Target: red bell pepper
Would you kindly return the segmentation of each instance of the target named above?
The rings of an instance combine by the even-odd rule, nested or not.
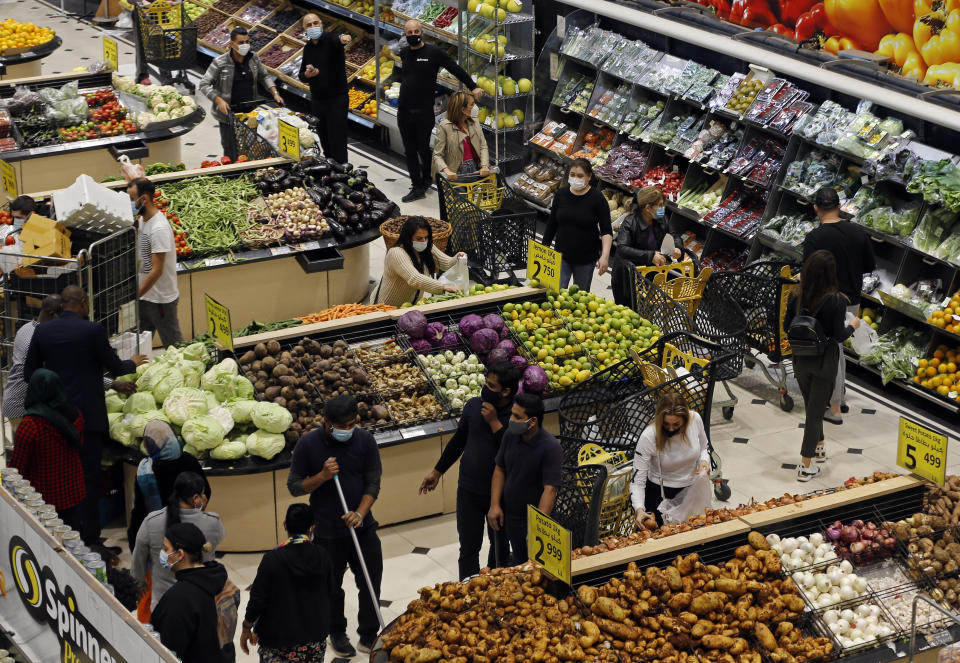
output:
[[[768,0],[733,0],[731,10],[730,21],[749,28],[765,28],[779,22]]]
[[[810,10],[801,15],[797,20],[795,34],[795,39],[800,42],[806,41],[813,38],[819,31],[828,37],[836,34],[837,32],[828,19],[823,2],[819,2],[812,6]]]
[[[767,29],[776,33],[793,39],[796,31],[781,23],[777,23],[767,28]]]
[[[783,0],[780,4],[780,16],[782,23],[788,26],[796,27],[797,23],[801,16],[812,9],[817,0]]]

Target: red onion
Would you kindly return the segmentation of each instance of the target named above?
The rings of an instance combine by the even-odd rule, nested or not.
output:
[[[877,532],[869,528],[863,528],[860,532],[860,538],[867,540],[873,540],[877,536]]]
[[[851,522],[851,526],[856,527],[854,528],[860,529],[864,527],[864,523],[862,520],[856,519]]]
[[[831,526],[825,531],[826,536],[830,541],[835,542],[839,541],[841,536],[841,527],[838,522]]]
[[[840,539],[845,543],[857,542],[861,534],[856,525],[850,525],[841,527],[840,534]],[[853,521],[857,523],[861,521]]]

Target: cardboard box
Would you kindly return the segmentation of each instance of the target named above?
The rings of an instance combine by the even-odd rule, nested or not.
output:
[[[62,224],[37,214],[32,214],[24,225],[20,237],[23,246],[22,250],[24,254],[35,256],[44,256],[52,258],[71,258],[71,249],[70,232]],[[32,257],[24,257],[23,265],[28,265],[39,262],[42,258]]]

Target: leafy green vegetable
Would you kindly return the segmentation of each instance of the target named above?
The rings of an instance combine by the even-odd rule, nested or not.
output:
[[[125,400],[123,396],[111,388],[105,394],[106,405],[108,414],[111,413],[119,413],[123,411]]]
[[[152,393],[146,392],[136,392],[129,397],[125,403],[122,411],[127,414],[140,414],[157,409],[157,405]]]
[[[205,392],[199,389],[186,387],[181,387],[172,391],[163,404],[164,411],[171,423],[182,426],[188,419],[207,414],[209,407]]]
[[[269,460],[282,451],[285,445],[285,440],[282,434],[273,433],[262,430],[257,430],[248,437],[245,445],[248,453]]]
[[[245,442],[241,440],[225,440],[224,442],[210,451],[210,457],[219,460],[231,460],[240,458],[245,455],[247,451]]]
[[[221,444],[224,439],[225,432],[220,422],[215,418],[209,415],[202,415],[186,420],[181,429],[181,434],[186,443],[191,445],[200,450],[209,450]]]
[[[262,402],[258,402],[254,407],[251,413],[251,421],[258,428],[271,433],[280,434],[287,430],[292,423],[292,414],[285,408],[276,403]]]

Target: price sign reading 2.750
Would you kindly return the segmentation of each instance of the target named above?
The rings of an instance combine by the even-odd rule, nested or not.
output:
[[[536,280],[549,290],[558,291],[560,286],[560,275],[562,254],[550,248],[531,239],[528,243],[527,280]]]
[[[947,453],[948,438],[943,434],[925,427],[902,416],[899,425],[897,455],[897,464],[924,478],[933,481],[942,486],[945,480],[945,468]]]
[[[569,585],[571,581],[571,540],[570,531],[564,528],[533,506],[528,505],[528,534],[527,541],[529,558],[535,563],[544,569],[547,573]]]

